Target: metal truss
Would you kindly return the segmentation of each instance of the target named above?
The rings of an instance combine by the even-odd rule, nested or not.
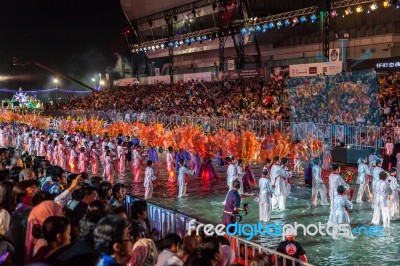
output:
[[[280,20],[284,20],[288,18],[300,17],[306,15],[308,15],[319,12],[319,7],[315,6],[314,6],[306,8],[292,11],[274,15],[269,16],[260,18],[258,18],[256,23],[255,24],[255,25],[262,24],[270,22],[272,22]],[[251,19],[246,22],[251,22]]]
[[[306,8],[292,11],[260,18],[255,21],[250,19],[244,19],[237,21],[234,25],[230,25],[226,27],[215,27],[206,29],[177,36],[176,37],[164,38],[132,45],[132,49],[136,50],[140,48],[144,48],[151,49],[154,45],[154,47],[163,45],[165,46],[161,48],[168,48],[167,44],[170,42],[180,41],[189,38],[206,35],[214,35],[218,34],[218,38],[223,32],[227,36],[226,34],[230,35],[234,35],[239,34],[240,30],[242,29],[245,22],[250,23],[255,26],[255,25],[259,25],[280,20],[314,14],[319,12],[319,7],[315,6]]]
[[[378,1],[374,0],[342,0],[344,1],[340,1],[332,2],[331,5],[331,9],[335,9],[346,8],[350,6],[351,6],[376,3]]]
[[[225,37],[219,37],[219,66],[218,70],[222,72],[224,71],[224,67],[225,59],[224,55],[225,41]]]

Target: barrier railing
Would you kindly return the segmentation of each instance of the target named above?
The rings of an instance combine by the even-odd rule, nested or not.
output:
[[[272,133],[277,130],[286,133],[292,134],[292,140],[301,140],[312,137],[323,140],[333,146],[340,146],[358,149],[379,149],[384,147],[384,141],[390,136],[394,143],[400,141],[400,127],[394,128],[390,128],[371,126],[358,126],[327,124],[317,124],[309,122],[288,122],[273,120],[263,120],[241,119],[235,117],[217,117],[195,116],[168,115],[148,113],[135,113],[107,112],[95,111],[97,112],[75,111],[70,110],[68,111],[52,111],[48,114],[59,117],[78,116],[83,119],[96,118],[98,119],[115,121],[122,120],[129,123],[138,121],[147,124],[156,123],[160,123],[168,128],[189,125],[200,125],[205,132],[211,132],[223,128],[234,131],[239,130],[249,130],[261,137]]]
[[[189,222],[195,219],[183,213],[160,206],[153,203],[147,202],[148,208],[148,217],[150,225],[150,228],[154,228],[158,230],[161,238],[166,236],[169,233],[175,233],[179,235],[183,238],[187,233],[189,229]],[[274,262],[274,265],[278,266],[293,266],[297,265],[314,266],[309,263],[305,263],[302,261],[276,251],[238,237],[228,237],[235,254],[235,259],[246,266],[250,265],[252,257],[256,254],[264,254],[271,257]],[[125,200],[126,206],[125,206],[128,213],[128,217],[130,217],[130,205],[136,200],[133,196],[127,195]],[[200,225],[201,223],[197,219],[195,225]]]

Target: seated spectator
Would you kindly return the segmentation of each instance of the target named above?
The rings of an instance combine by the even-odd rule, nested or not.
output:
[[[199,246],[198,247],[198,257],[190,264],[188,265],[199,266],[215,266],[219,265],[222,256],[221,245],[217,238],[208,236],[203,238]]]
[[[36,177],[35,172],[31,169],[33,168],[26,168],[21,171],[20,170],[19,177],[19,181],[29,180],[32,179],[36,179]]]

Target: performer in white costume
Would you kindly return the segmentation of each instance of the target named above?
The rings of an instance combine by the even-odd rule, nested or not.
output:
[[[259,184],[260,191],[259,198],[259,220],[264,222],[268,222],[270,220],[272,208],[272,204],[271,199],[274,191],[273,191],[268,171],[267,169],[263,169],[261,179],[260,177]]]
[[[329,219],[329,224],[334,225],[334,231],[333,238],[337,238],[339,236],[335,234],[343,235],[345,237],[352,238],[350,223],[350,218],[348,212],[354,206],[347,197],[345,188],[342,184],[337,187],[337,194],[334,198]]]
[[[331,207],[331,211],[334,198],[337,194],[337,189],[340,185],[344,185],[343,186],[346,190],[349,189],[349,185],[344,182],[342,178],[339,174],[340,173],[340,169],[339,165],[335,164],[333,164],[332,167],[333,172],[330,174],[329,179],[329,192]]]
[[[383,227],[390,227],[390,221],[389,202],[389,198],[392,193],[389,183],[386,181],[387,177],[387,173],[382,171],[379,175],[379,180],[375,184],[374,188],[373,201],[373,218],[371,223],[375,225],[380,225],[380,217],[382,213]]]
[[[372,184],[372,192],[374,189],[374,187],[376,183],[379,179],[379,174],[384,171],[382,167],[382,160],[379,160],[379,159],[374,162],[372,162],[372,164],[374,167],[372,171],[372,177],[373,175]]]
[[[312,183],[312,191],[311,202],[312,206],[317,206],[318,193],[319,193],[321,200],[321,205],[329,205],[327,198],[327,191],[325,186],[323,182],[322,175],[321,177],[322,170],[320,166],[320,162],[318,158],[314,160],[314,165],[312,169],[312,178],[313,176]]]
[[[117,158],[119,159],[118,164],[118,169],[119,177],[121,178],[125,177],[125,173],[126,169],[125,165],[126,163],[126,155],[128,152],[127,148],[123,146],[122,147],[123,142],[122,140],[118,140],[117,149]]]
[[[167,168],[169,178],[168,179],[169,182],[174,183],[176,182],[176,178],[175,169],[176,168],[175,161],[175,155],[173,151],[173,147],[169,146],[171,147],[168,147],[168,152],[166,156]]]
[[[361,203],[365,191],[367,194],[368,199],[370,200],[372,199],[372,195],[370,191],[369,184],[368,176],[366,175],[372,175],[372,173],[369,168],[367,164],[367,157],[363,157],[359,159],[358,164],[358,171],[357,184],[360,184],[359,188],[356,201],[357,203]]]
[[[286,182],[286,178],[290,177],[289,176],[289,173],[283,169],[280,165],[280,162],[279,157],[274,157],[273,163],[274,163],[271,168],[271,172],[270,175],[272,187],[274,189],[274,193],[272,199],[272,207],[273,211],[278,209],[282,211],[286,209],[287,187]]]
[[[399,199],[398,192],[400,189],[400,187],[397,180],[397,173],[396,168],[392,167],[389,172],[389,176],[387,180],[389,184],[392,191],[392,196],[390,197],[389,206],[390,215],[390,219],[397,219],[399,215]]]
[[[188,196],[186,193],[186,188],[188,180],[186,175],[188,174],[193,175],[194,173],[194,171],[192,170],[188,170],[184,164],[184,160],[180,158],[179,162],[180,166],[179,168],[178,179],[179,191],[178,198],[185,197],[183,196]]]
[[[152,198],[153,190],[153,182],[156,178],[157,177],[154,173],[152,166],[153,164],[152,160],[148,160],[147,163],[147,167],[145,171],[144,185],[145,189],[145,200],[150,199]],[[157,174],[158,176],[158,173]]]

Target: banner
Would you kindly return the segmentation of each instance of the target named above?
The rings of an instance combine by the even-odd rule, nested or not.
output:
[[[310,122],[322,124],[338,124],[379,126],[381,121],[378,95],[379,87],[377,86],[376,75],[372,69],[368,71],[356,71],[349,73],[341,73],[330,77],[324,76],[302,77],[290,78],[287,82],[287,91],[289,95],[292,122]]]
[[[169,75],[165,75],[163,76],[151,76],[147,77],[147,83],[149,84],[153,84],[162,83],[169,84],[170,82],[170,77]]]
[[[229,78],[232,79],[239,79],[258,78],[265,78],[265,70],[264,68],[260,68],[258,69],[243,69],[235,71],[229,71]]]
[[[183,81],[185,82],[189,82],[193,80],[197,82],[203,82],[201,81],[207,82],[211,82],[212,78],[211,79],[212,75],[211,72],[204,72],[200,73],[195,73],[183,74]]]
[[[342,72],[343,66],[342,67],[342,62],[336,61],[338,62],[315,63],[307,64],[291,65],[289,66],[290,72],[290,77],[299,77],[316,76],[324,74],[327,75],[335,75]]]
[[[370,69],[374,68],[377,71],[400,71],[400,57],[394,57],[390,58],[369,59],[365,60],[349,60],[348,62],[348,66],[349,64],[351,70],[361,70]]]
[[[128,86],[138,84],[138,82],[136,78],[127,78],[125,79],[115,80],[113,83],[114,86],[119,86],[123,87],[124,86]]]

